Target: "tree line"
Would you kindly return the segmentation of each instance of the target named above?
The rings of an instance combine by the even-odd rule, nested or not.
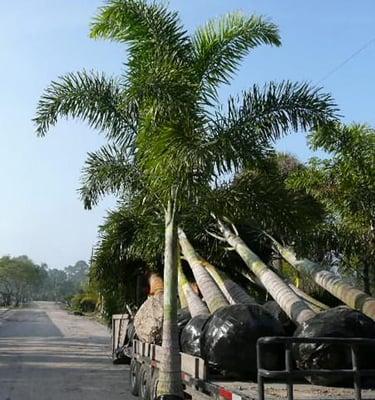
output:
[[[17,306],[30,301],[51,301],[70,302],[75,295],[82,291],[88,280],[88,264],[84,261],[78,261],[74,265],[65,267],[64,269],[50,268],[47,264],[43,263],[41,265],[35,264],[28,256],[24,255],[18,257],[4,256],[0,258],[0,306]]]

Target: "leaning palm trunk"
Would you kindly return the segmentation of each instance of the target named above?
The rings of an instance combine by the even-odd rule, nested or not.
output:
[[[195,293],[191,286],[182,270],[181,264],[180,266],[179,264],[178,273],[179,291],[182,292],[184,297],[185,297],[188,308],[192,317],[199,315],[209,315],[210,313],[207,307],[197,293]]]
[[[196,281],[210,312],[212,313],[222,307],[229,305],[229,304],[224,295],[204,267],[201,257],[197,254],[180,227],[178,230],[179,241],[182,253],[185,258],[188,262],[193,272]]]
[[[181,264],[181,259],[178,255],[177,257],[178,279],[178,290],[179,304],[181,309],[187,308],[188,306],[187,300],[182,285],[182,280],[181,276],[180,271],[182,271]],[[179,245],[178,247],[178,253],[179,251]]]
[[[375,299],[364,292],[344,282],[340,277],[333,273],[325,270],[322,266],[307,259],[298,260],[295,253],[290,249],[288,249],[283,246],[274,239],[268,235],[273,241],[277,249],[283,258],[301,273],[309,275],[317,284],[342,301],[350,307],[359,311],[371,318],[375,320]]]
[[[158,396],[169,395],[174,395],[182,398],[181,365],[181,359],[179,349],[179,342],[177,322],[177,229],[175,221],[175,203],[169,200],[165,216],[165,242],[164,265],[164,313],[162,342],[163,352],[160,369],[159,378],[159,383],[157,389]]]
[[[249,268],[255,274],[262,284],[292,321],[298,324],[301,324],[316,315],[314,311],[298,296],[289,287],[281,278],[264,264],[255,253],[253,253],[238,235],[231,232],[229,228],[220,221],[218,221],[219,227],[225,239],[238,253]]]
[[[256,303],[255,299],[248,295],[237,283],[232,280],[223,272],[219,270],[214,266],[207,261],[202,259],[202,263],[223,293],[230,304],[252,304]]]
[[[295,286],[291,283],[287,281],[287,285],[301,298],[308,304],[310,308],[312,308],[315,312],[319,312],[330,309],[329,308],[329,306],[317,300],[300,289]]]
[[[304,301],[305,301],[310,308],[314,311],[318,313],[325,310],[328,310],[329,308],[327,305],[317,300],[294,285],[285,279],[284,280],[285,282],[290,289],[298,296]],[[246,278],[253,284],[257,285],[260,289],[265,289],[263,285],[259,280],[258,278],[250,276],[248,272],[244,271],[241,271],[242,275]]]

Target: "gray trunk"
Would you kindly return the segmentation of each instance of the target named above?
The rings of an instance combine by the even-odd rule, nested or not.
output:
[[[184,293],[188,308],[192,317],[199,315],[209,315],[210,313],[207,307],[197,293],[195,293],[183,272],[181,266],[179,266],[178,274],[178,278],[180,290]]]
[[[157,389],[158,396],[165,395],[174,395],[182,398],[183,394],[181,376],[181,358],[179,348],[179,342],[177,322],[177,229],[175,221],[175,215],[174,202],[169,201],[165,216],[165,242],[164,265],[164,313],[162,342],[163,352],[159,374],[159,383]]]
[[[218,270],[216,267],[204,260],[203,264],[210,274],[227,299],[230,304],[252,304],[256,303],[255,299],[248,295],[237,283],[232,280],[223,272]]]
[[[337,275],[324,269],[321,265],[306,259],[297,260],[295,253],[290,249],[285,248],[279,243],[275,239],[271,238],[284,259],[302,273],[308,275],[320,286],[342,301],[350,307],[364,313],[366,315],[375,320],[375,299],[364,292],[346,283]]]
[[[179,227],[178,233],[181,250],[185,258],[188,262],[193,272],[196,281],[210,312],[212,313],[222,307],[229,305],[229,303],[210,275],[206,270],[203,265],[201,257],[197,254],[191,245],[182,229]]]
[[[258,277],[262,284],[274,299],[284,311],[295,323],[300,324],[308,320],[316,315],[306,303],[290,289],[286,283],[275,273],[266,266],[259,258],[256,254],[252,252],[239,236],[231,232],[227,226],[220,222],[219,223],[219,227],[224,237],[227,241],[237,252],[253,273]]]

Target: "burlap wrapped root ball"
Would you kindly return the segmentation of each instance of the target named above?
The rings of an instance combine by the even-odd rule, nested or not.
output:
[[[140,340],[149,343],[157,344],[161,345],[162,341],[163,313],[163,293],[159,293],[152,296],[149,296],[139,309],[136,314],[134,320],[134,325],[137,336]]]

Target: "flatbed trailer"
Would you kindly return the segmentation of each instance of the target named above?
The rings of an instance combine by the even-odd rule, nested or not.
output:
[[[374,381],[373,387],[375,388],[375,370],[361,370],[357,365],[356,349],[365,342],[375,346],[375,340],[328,338],[310,338],[306,339],[286,337],[271,337],[258,339],[257,352],[258,371],[257,382],[229,380],[222,377],[210,375],[207,365],[203,359],[181,352],[181,376],[186,398],[204,400],[277,400],[281,399],[296,400],[375,400],[375,389],[363,389],[362,383],[363,377],[371,377]],[[163,350],[161,346],[133,340],[131,344],[124,347],[123,354],[130,360],[130,390],[133,395],[139,395],[141,400],[155,400],[159,371]],[[352,369],[338,370],[298,370],[293,366],[291,349],[294,343],[302,342],[313,343],[335,343],[339,345],[350,347],[352,356]],[[263,368],[262,361],[265,347],[276,344],[284,346],[285,362],[285,370],[273,371]],[[310,375],[318,375],[322,376],[343,375],[347,376],[349,382],[353,382],[353,388],[344,388],[320,386],[310,384],[303,378]]]

